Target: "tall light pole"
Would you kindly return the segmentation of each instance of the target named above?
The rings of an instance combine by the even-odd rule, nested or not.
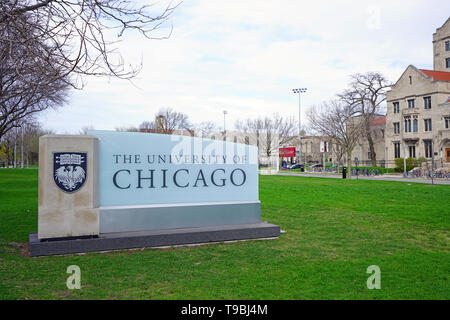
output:
[[[21,125],[21,168],[24,168],[24,140],[23,142],[24,136],[24,125]]]
[[[223,110],[224,118],[224,136],[226,141],[226,118],[225,120],[227,112],[226,110]]]
[[[302,162],[302,153],[301,134],[301,108],[300,101],[301,93],[305,93],[307,90],[307,88],[296,88],[298,89],[293,89],[293,93],[297,94],[298,92],[299,98],[299,130],[298,134],[299,144],[299,152],[298,163],[301,164]]]
[[[17,160],[16,156],[17,158],[16,152],[17,154],[17,127],[15,127],[15,131],[14,144],[14,159],[13,168],[16,168],[17,166]]]

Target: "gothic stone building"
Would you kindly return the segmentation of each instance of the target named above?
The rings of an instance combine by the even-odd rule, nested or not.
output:
[[[419,69],[410,64],[395,84],[387,94],[387,107],[385,141],[389,167],[393,167],[395,158],[411,157],[415,158],[424,157],[430,162],[434,153],[435,164],[439,167],[450,167],[450,17],[443,26],[437,30],[433,36],[434,70]]]

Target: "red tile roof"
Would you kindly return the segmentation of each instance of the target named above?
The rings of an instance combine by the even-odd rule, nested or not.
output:
[[[385,124],[386,122],[386,117],[384,116],[380,117],[378,117],[371,120],[370,119],[370,124],[372,125]]]
[[[446,81],[450,81],[450,72],[440,71],[428,70],[422,69],[418,69],[422,72],[426,75],[426,76],[431,77],[435,80]]]

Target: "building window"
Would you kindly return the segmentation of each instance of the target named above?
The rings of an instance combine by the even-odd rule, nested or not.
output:
[[[445,120],[445,128],[448,129],[450,128],[450,116],[444,118]]]
[[[415,106],[415,100],[413,99],[409,99],[408,102],[408,108],[414,108]]]
[[[446,68],[450,68],[450,58],[446,58]]]
[[[431,158],[432,156],[432,141],[430,140],[424,140],[425,152],[425,157],[427,158]]]
[[[431,119],[424,119],[425,130],[423,131],[432,131],[432,126]]]
[[[394,158],[400,158],[400,143],[398,142],[394,142]]]
[[[415,158],[415,146],[409,146],[409,157],[411,158]]]
[[[450,41],[446,41],[445,44],[445,51],[450,51]]]
[[[409,80],[411,86],[412,83],[412,76],[409,76]]]
[[[404,124],[405,133],[411,132],[411,121],[410,117],[405,117]]]
[[[424,109],[431,109],[431,98],[429,95],[428,97],[424,97]]]
[[[400,124],[399,122],[395,122],[394,124],[393,122],[394,128],[394,134],[399,134],[400,132]]]
[[[394,109],[394,113],[399,113],[399,102],[394,102],[393,105]]]
[[[419,120],[415,119],[413,121],[413,132],[418,132],[418,121]]]
[[[368,153],[368,160],[372,160],[372,155],[370,151]]]

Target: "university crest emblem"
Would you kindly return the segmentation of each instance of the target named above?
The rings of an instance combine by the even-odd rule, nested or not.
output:
[[[54,170],[53,174],[55,183],[62,191],[70,193],[75,192],[81,188],[84,184],[86,180],[87,174],[87,153],[71,152],[72,153],[64,152],[60,152],[58,153],[54,153]]]

